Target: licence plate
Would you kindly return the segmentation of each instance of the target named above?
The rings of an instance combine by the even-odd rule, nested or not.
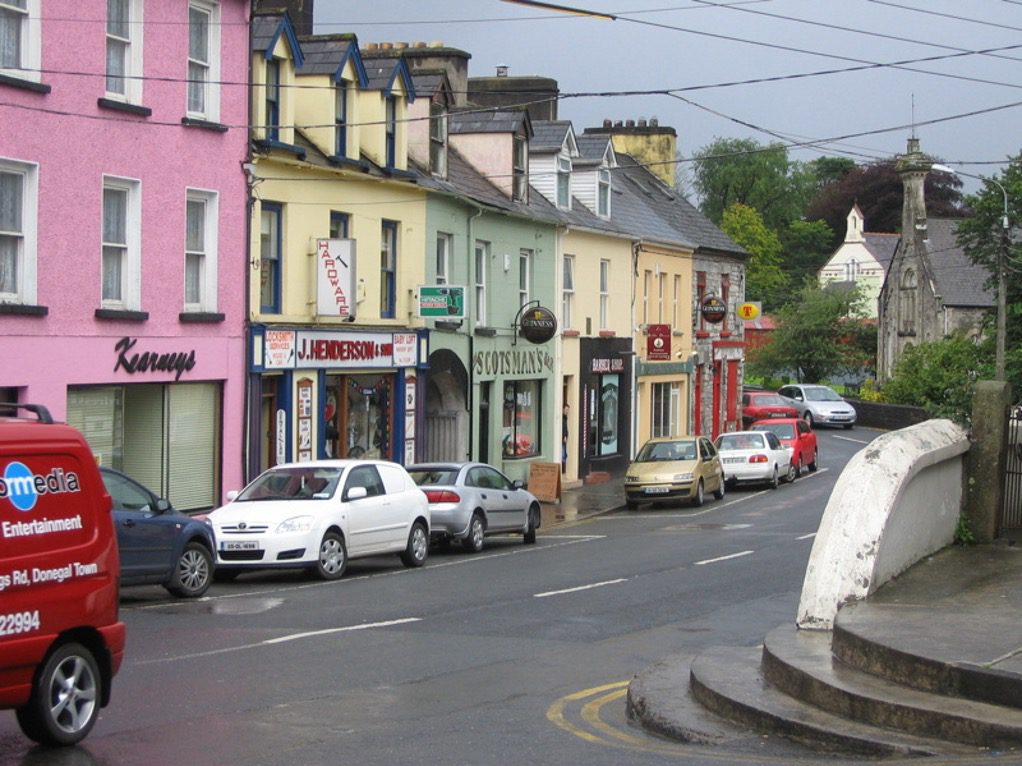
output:
[[[648,487],[644,489],[644,494],[665,494],[670,491],[669,487]]]
[[[226,551],[250,551],[259,550],[259,544],[255,541],[243,541],[229,542],[222,542],[221,550]]]
[[[740,457],[726,457],[722,462],[729,464],[744,463],[746,458]]]
[[[786,417],[785,413],[781,413],[777,412],[778,413],[771,413],[770,416],[772,418],[781,418]]]

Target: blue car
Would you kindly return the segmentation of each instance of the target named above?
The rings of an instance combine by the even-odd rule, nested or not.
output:
[[[100,471],[105,485],[113,501],[113,513],[117,534],[121,567],[120,584],[125,585],[160,584],[176,597],[195,598],[204,594],[213,580],[216,547],[212,530],[206,523],[175,510],[170,503],[122,472],[101,466]]]

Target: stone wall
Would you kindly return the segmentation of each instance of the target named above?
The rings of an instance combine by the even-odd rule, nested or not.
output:
[[[857,425],[885,430],[896,430],[920,423],[930,418],[925,410],[919,407],[864,401],[849,398],[849,402],[853,405],[857,413]]]

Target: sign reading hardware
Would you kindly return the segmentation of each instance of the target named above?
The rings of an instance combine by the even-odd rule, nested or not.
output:
[[[418,286],[418,316],[424,318],[447,319],[465,319],[465,286],[438,285],[436,286]]]
[[[317,239],[316,244],[317,292],[317,314],[321,316],[332,316],[346,318],[354,318],[355,314],[354,296],[355,264],[355,241],[348,239]]]

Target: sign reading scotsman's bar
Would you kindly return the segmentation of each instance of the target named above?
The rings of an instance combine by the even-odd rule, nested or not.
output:
[[[317,293],[317,315],[322,316],[332,316],[346,318],[353,318],[355,314],[354,294],[356,266],[355,240],[347,239],[318,239],[316,243]]]

